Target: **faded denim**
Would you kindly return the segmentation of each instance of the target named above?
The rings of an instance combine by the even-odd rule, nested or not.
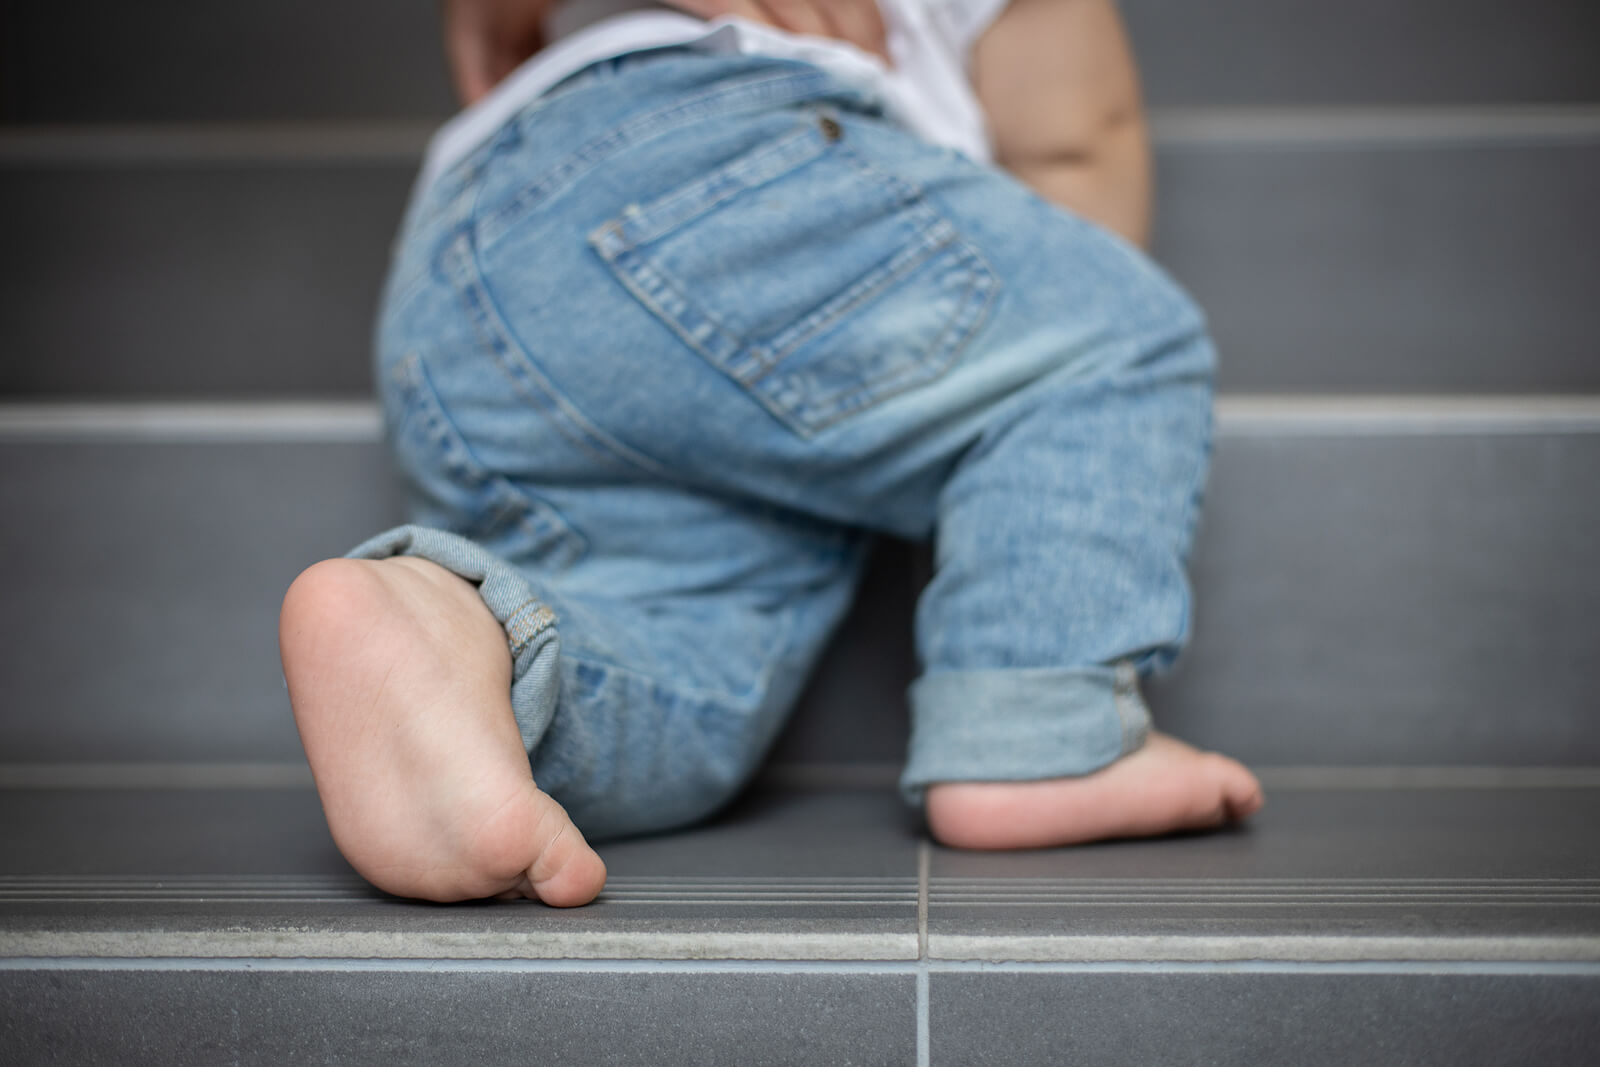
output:
[[[351,554],[372,558],[411,552],[471,578],[506,629],[515,664],[513,702],[536,779],[595,838],[678,826],[713,812],[754,772],[851,597],[871,534],[936,539],[937,573],[919,602],[915,632],[923,673],[910,692],[914,731],[902,786],[913,801],[929,782],[1081,776],[1139,747],[1149,726],[1136,675],[1169,665],[1186,638],[1191,605],[1184,570],[1207,465],[1214,356],[1195,306],[1140,252],[956,153],[922,144],[817,69],[788,61],[664,50],[603,62],[560,84],[411,202],[379,322],[378,373],[390,440],[409,487],[414,524],[378,536]]]

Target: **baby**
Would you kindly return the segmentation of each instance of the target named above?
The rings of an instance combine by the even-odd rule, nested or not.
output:
[[[436,138],[404,224],[378,327],[378,373],[390,440],[410,491],[414,521],[301,574],[283,602],[280,644],[294,712],[334,839],[354,868],[384,891],[434,900],[528,896],[560,907],[587,903],[603,888],[606,868],[585,839],[679,827],[716,811],[756,770],[851,597],[872,535],[935,539],[937,569],[917,608],[916,640],[923,673],[910,692],[913,732],[901,788],[942,844],[972,849],[1032,848],[1216,826],[1257,810],[1261,789],[1246,767],[1151,731],[1137,679],[1172,662],[1188,632],[1189,594],[1184,572],[1208,460],[1213,356],[1198,311],[1137,249],[1147,229],[1148,157],[1133,66],[1111,0],[677,0],[679,11],[593,0],[556,12],[560,38],[502,81],[487,42],[531,38],[547,0],[460,0],[447,10],[462,94],[475,103]],[[514,6],[521,30],[490,32]]]

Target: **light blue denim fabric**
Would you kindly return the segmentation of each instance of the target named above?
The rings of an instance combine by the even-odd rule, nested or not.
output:
[[[372,539],[355,556],[423,555],[473,580],[507,631],[517,666],[513,700],[536,780],[594,837],[674,827],[707,815],[733,795],[757,767],[852,594],[871,534],[937,539],[937,573],[920,601],[915,630],[924,672],[911,691],[913,734],[902,786],[913,801],[929,782],[1081,776],[1140,746],[1149,725],[1135,675],[1170,663],[1186,637],[1190,601],[1184,570],[1208,459],[1213,354],[1194,305],[1138,251],[960,155],[923,145],[817,69],[787,61],[664,50],[604,62],[562,83],[432,186],[415,194],[396,254],[379,326],[378,369],[391,442],[410,489],[415,524]]]

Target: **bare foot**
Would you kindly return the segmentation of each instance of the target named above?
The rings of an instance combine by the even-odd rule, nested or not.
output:
[[[510,705],[511,660],[504,632],[468,582],[431,562],[406,557],[377,561],[329,560],[307,569],[284,597],[279,643],[295,717],[335,842],[354,868],[379,888],[394,894],[438,901],[525,896],[559,906],[583,905],[599,894],[606,869],[559,804],[536,788]]]
[[[1141,749],[1085,777],[1019,782],[952,782],[930,785],[926,795],[926,815],[933,837],[947,846],[977,849],[1011,849],[1061,846],[1112,838],[1153,836],[1176,831],[1213,828],[1251,815],[1264,805],[1260,784],[1247,768],[1228,757],[1201,751],[1171,737],[1153,732]]]

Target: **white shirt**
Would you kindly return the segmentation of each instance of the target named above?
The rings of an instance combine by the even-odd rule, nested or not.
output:
[[[430,143],[419,182],[428,184],[486,140],[527,104],[570,75],[594,63],[634,51],[669,46],[686,46],[713,53],[764,55],[807,62],[821,68],[846,85],[881,101],[887,113],[929,142],[951,147],[982,163],[993,159],[985,120],[967,75],[967,60],[972,46],[1009,0],[877,0],[884,19],[891,65],[845,42],[790,33],[730,16],[706,21],[670,10],[632,10],[588,23],[533,56],[485,96],[444,125]]]

